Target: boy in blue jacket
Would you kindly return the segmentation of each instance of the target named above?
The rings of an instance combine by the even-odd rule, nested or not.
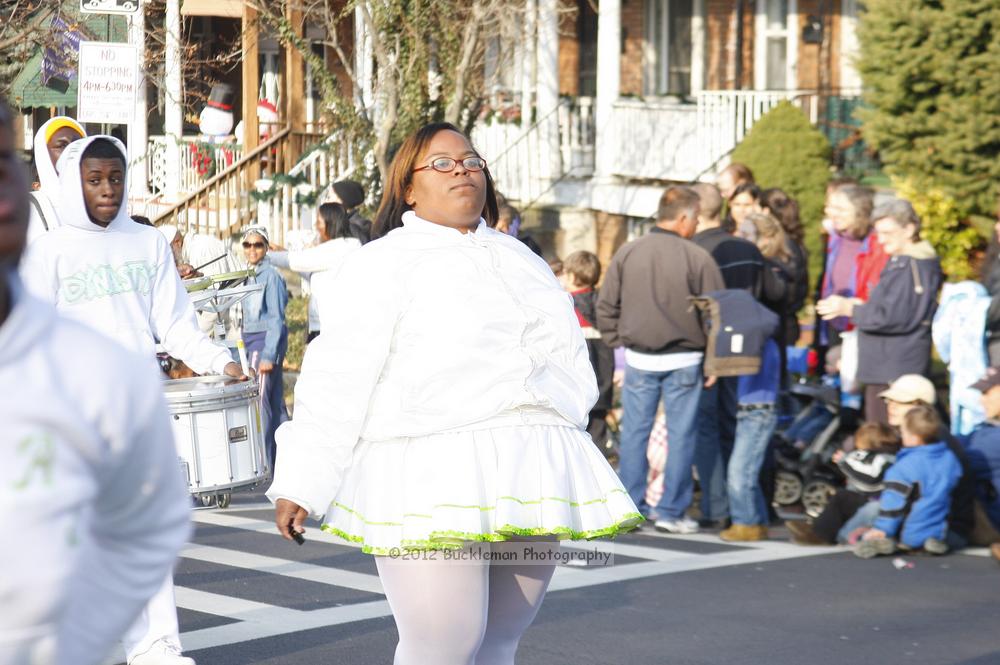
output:
[[[961,463],[944,441],[939,440],[942,423],[932,406],[921,405],[911,408],[905,415],[902,426],[903,447],[897,455],[897,461],[885,474],[885,487],[880,498],[880,513],[873,526],[856,546],[855,554],[862,558],[891,554],[897,549],[921,549],[932,554],[944,554],[949,550],[945,540],[952,492],[962,474]]]

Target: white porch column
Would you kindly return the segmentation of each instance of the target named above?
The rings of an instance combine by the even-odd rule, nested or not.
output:
[[[130,196],[137,198],[145,198],[148,193],[147,162],[146,158],[148,137],[147,116],[147,94],[146,73],[143,65],[145,61],[145,19],[144,10],[141,4],[138,11],[129,17],[129,42],[138,47],[138,60],[140,64],[140,72],[137,87],[136,101],[132,121],[127,127],[127,138],[129,157],[131,164],[128,183]]]
[[[693,0],[691,30],[692,48],[691,83],[691,94],[695,95],[703,90],[705,86],[707,27],[707,19],[706,0]]]
[[[375,99],[373,85],[374,54],[372,41],[363,14],[364,9],[360,3],[355,9],[355,61],[354,66],[358,84],[361,89],[361,97],[355,100],[356,105],[370,114],[373,108]]]
[[[521,107],[522,127],[526,129],[530,126],[531,113],[533,107],[534,91],[536,84],[536,54],[537,4],[536,0],[525,0],[524,29],[522,37],[521,56]]]
[[[595,110],[596,143],[595,156],[595,178],[599,181],[609,179],[612,172],[615,135],[613,120],[613,107],[620,95],[621,13],[621,0],[601,0],[599,5],[597,47],[597,72]]]
[[[537,77],[536,101],[537,107],[537,121],[539,125],[539,150],[542,157],[540,165],[541,179],[549,183],[561,175],[561,156],[558,111],[559,99],[558,34],[558,0],[538,0]]]
[[[166,6],[165,67],[165,91],[164,132],[166,136],[166,150],[165,179],[168,201],[180,192],[180,147],[178,143],[183,135],[182,90],[182,67],[180,42],[181,26],[179,0],[167,0]]]

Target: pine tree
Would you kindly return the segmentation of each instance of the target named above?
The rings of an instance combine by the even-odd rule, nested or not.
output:
[[[860,55],[857,65],[864,81],[866,108],[860,112],[865,140],[876,149],[890,174],[907,179],[920,189],[939,189],[953,198],[985,229],[996,211],[1000,168],[1000,3],[996,0],[868,0],[859,25]]]
[[[804,113],[786,100],[775,107],[753,125],[749,133],[733,152],[731,161],[745,164],[750,167],[759,186],[764,189],[778,187],[798,202],[801,220],[805,230],[805,242],[810,258],[810,275],[812,279],[820,273],[824,254],[821,239],[821,230],[826,184],[830,175],[830,156],[832,148],[826,137],[811,125]]]

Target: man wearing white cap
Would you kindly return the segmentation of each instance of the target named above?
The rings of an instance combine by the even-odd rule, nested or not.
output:
[[[936,401],[936,391],[932,382],[925,377],[917,374],[906,374],[893,381],[887,389],[877,395],[885,401],[888,413],[888,425],[899,428],[907,411],[918,404],[935,405]]]
[[[948,543],[952,550],[965,546],[973,529],[973,514],[974,480],[968,458],[962,446],[946,429],[940,436],[947,443],[949,448],[958,458],[962,467],[962,476],[952,494],[952,503],[948,521],[949,532]],[[907,412],[915,406],[922,404],[932,406],[936,404],[936,390],[933,383],[925,377],[917,374],[906,374],[893,381],[887,389],[878,394],[886,403],[888,418],[888,424],[894,427],[900,427]]]

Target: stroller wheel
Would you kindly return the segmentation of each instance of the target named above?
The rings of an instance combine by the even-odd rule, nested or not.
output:
[[[803,484],[801,478],[795,473],[785,470],[779,470],[775,472],[774,483],[774,492],[773,501],[779,505],[785,506],[794,504],[799,501],[802,496],[803,490]]]
[[[811,517],[818,517],[824,510],[830,498],[836,491],[837,487],[829,481],[825,480],[813,480],[806,484],[802,493],[802,503],[806,513]]]

